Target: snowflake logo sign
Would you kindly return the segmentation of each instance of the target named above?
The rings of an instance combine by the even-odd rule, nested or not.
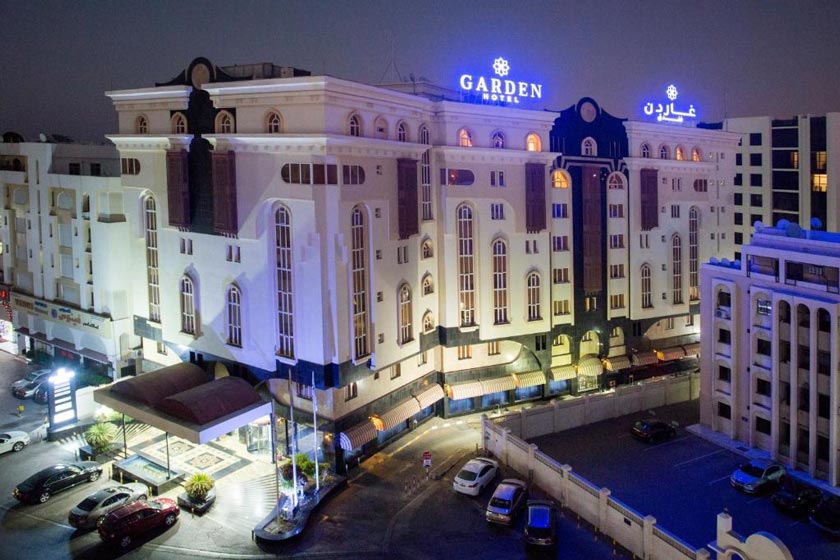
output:
[[[503,77],[509,74],[510,67],[508,61],[500,57],[494,60],[493,69],[497,75]]]
[[[672,84],[671,83],[666,90],[666,94],[669,100],[673,101],[677,98],[678,92],[676,87]]]

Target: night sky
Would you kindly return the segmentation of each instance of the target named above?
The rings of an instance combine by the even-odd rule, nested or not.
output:
[[[367,83],[391,82],[414,75],[456,89],[460,73],[492,75],[491,62],[500,55],[510,61],[510,77],[543,83],[543,99],[521,107],[560,110],[589,95],[614,116],[641,119],[644,102],[663,99],[666,87],[673,82],[681,93],[678,102],[694,104],[700,120],[715,121],[727,116],[817,114],[840,110],[840,10],[836,1],[760,1],[642,2],[627,0],[478,2],[407,0],[327,2],[307,1],[58,1],[0,0],[0,132],[14,130],[35,141],[39,132],[63,134],[83,141],[104,141],[103,135],[116,132],[116,114],[103,91],[144,87],[169,80],[201,55],[220,66],[267,61]]]

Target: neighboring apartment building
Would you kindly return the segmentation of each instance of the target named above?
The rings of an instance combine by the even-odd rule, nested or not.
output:
[[[131,349],[135,346],[128,287],[122,273],[128,262],[128,255],[119,249],[128,243],[129,232],[123,211],[119,155],[113,147],[50,142],[28,143],[9,137],[10,142],[0,143],[0,185],[4,201],[0,237],[3,246],[0,276],[4,296],[4,331],[20,352],[39,353],[39,360],[85,369],[110,377],[123,369],[132,367],[134,356]]]
[[[829,481],[832,486],[840,486],[840,414],[838,408],[840,393],[838,318],[840,314],[840,234],[804,230],[794,223],[783,223],[778,227],[764,227],[755,232],[751,243],[742,247],[741,261],[713,261],[701,267],[701,323],[704,336],[701,358],[701,423],[749,446],[768,450],[774,459]]]

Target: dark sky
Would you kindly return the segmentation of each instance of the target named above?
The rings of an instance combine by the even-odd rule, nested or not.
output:
[[[645,100],[662,100],[667,84],[675,83],[680,92],[679,102],[693,103],[701,120],[719,120],[727,116],[817,114],[840,110],[840,12],[836,0],[643,2],[627,0],[467,2],[411,0],[358,1],[227,1],[0,0],[0,132],[14,129],[33,141],[39,132],[66,134],[78,140],[97,141],[116,130],[116,114],[103,91],[152,86],[173,77],[197,57],[205,56],[218,65],[272,62],[368,83],[396,80],[391,59],[403,77],[413,74],[455,88],[461,72],[490,75],[492,60],[501,55],[510,61],[511,77],[543,83],[543,100],[522,107],[560,110],[588,94],[615,116],[639,119]]]

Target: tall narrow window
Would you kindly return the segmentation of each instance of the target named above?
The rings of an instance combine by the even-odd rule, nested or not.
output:
[[[158,243],[158,236],[156,212],[156,204],[155,200],[152,196],[148,196],[145,200],[144,205],[144,220],[145,238],[147,261],[147,274],[149,309],[149,320],[155,322],[160,322],[160,299],[159,276]]]
[[[135,134],[144,134],[148,133],[148,119],[143,115],[141,115],[136,118],[135,123]]]
[[[661,145],[659,151],[659,155],[660,159],[669,159],[669,151],[667,146],[665,145]]]
[[[181,278],[180,285],[181,326],[181,331],[185,333],[192,334],[196,333],[195,300],[194,285],[193,280],[186,275]]]
[[[404,122],[400,122],[397,127],[397,140],[401,142],[407,142],[407,126]]]
[[[526,150],[530,152],[541,152],[541,139],[539,135],[535,133],[529,133],[526,138]]]
[[[619,190],[624,189],[625,186],[624,177],[621,173],[617,172],[610,174],[608,181],[608,189]]]
[[[408,284],[403,284],[399,291],[399,314],[400,312],[399,323],[400,343],[403,344],[413,340],[412,313],[412,304],[411,291]]]
[[[274,111],[272,111],[267,114],[265,122],[265,128],[267,133],[273,134],[277,134],[282,132],[282,120],[279,114]]]
[[[172,116],[171,123],[172,134],[182,135],[187,133],[187,124],[186,119],[182,112],[177,112]]]
[[[672,238],[672,302],[675,304],[683,303],[682,286],[682,270],[681,266],[682,256],[681,239],[679,235],[674,235]]]
[[[471,132],[465,128],[461,128],[458,133],[459,146],[464,147],[473,147],[473,138]]]
[[[505,148],[505,141],[504,134],[500,131],[495,131],[492,135],[491,140],[491,144],[493,148],[501,149]]]
[[[590,138],[586,138],[582,143],[581,153],[585,156],[597,156],[597,147],[594,139]]]
[[[558,188],[565,189],[569,187],[570,182],[568,177],[564,171],[557,169],[552,172],[552,188]]]
[[[425,221],[433,220],[432,205],[430,151],[428,148],[422,153],[420,166],[421,176],[421,196],[422,218]],[[422,125],[419,132],[420,143],[426,145],[430,145],[430,133],[428,127]]]
[[[695,162],[700,162],[702,159],[702,155],[700,150],[697,146],[692,149],[692,161]]]
[[[651,267],[647,264],[642,264],[640,275],[641,277],[641,302],[642,308],[652,308],[652,299],[651,292],[652,294],[651,277]]]
[[[682,146],[678,145],[675,150],[675,159],[679,161],[683,161],[685,158],[684,152],[684,148]]]
[[[533,272],[527,276],[527,304],[528,320],[531,321],[539,320],[541,318],[540,281],[540,274]]]
[[[241,298],[241,290],[235,285],[231,285],[227,292],[226,303],[227,341],[228,344],[240,347],[242,346]]]
[[[277,286],[277,301],[278,327],[277,354],[289,358],[294,357],[294,338],[293,305],[291,219],[289,210],[282,206],[275,211],[275,250]]]
[[[459,287],[460,326],[470,326],[475,324],[475,291],[474,268],[474,229],[472,209],[466,205],[460,205],[457,210],[458,259]]]
[[[508,280],[507,248],[505,242],[500,239],[494,242],[492,247],[493,263],[493,290],[494,320],[495,324],[501,324],[508,323]]]
[[[650,158],[651,156],[651,152],[650,145],[646,143],[643,143],[641,147],[641,157],[644,158]]]
[[[349,133],[351,136],[360,137],[361,135],[361,121],[359,116],[354,114],[350,117],[349,122]]]
[[[216,117],[215,129],[217,134],[231,134],[235,132],[235,128],[233,116],[230,112],[223,110]]]
[[[351,227],[352,248],[351,246],[352,262],[353,321],[354,358],[357,360],[370,354],[368,308],[368,296],[369,292],[367,258],[367,226],[364,214],[361,208],[357,206],[352,210]]]
[[[699,290],[699,246],[698,242],[699,220],[699,211],[696,207],[692,207],[689,212],[689,300],[694,301],[699,300],[700,295]]]

